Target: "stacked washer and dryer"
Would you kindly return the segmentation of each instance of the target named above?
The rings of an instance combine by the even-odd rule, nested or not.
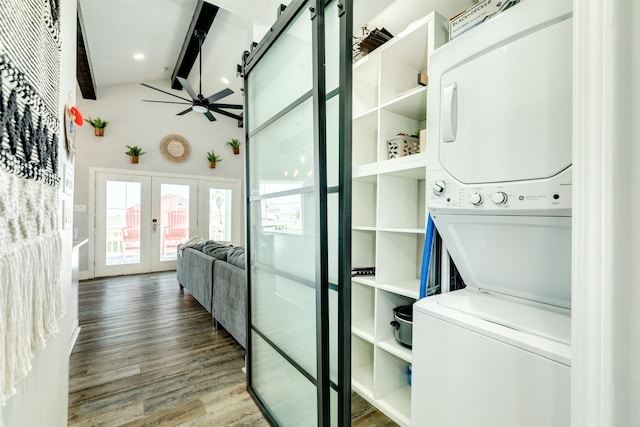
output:
[[[524,0],[519,4],[434,52],[429,62],[427,194],[429,212],[466,285],[467,289],[426,298],[414,304],[412,425],[442,427],[570,426],[571,307],[572,5],[570,1]]]

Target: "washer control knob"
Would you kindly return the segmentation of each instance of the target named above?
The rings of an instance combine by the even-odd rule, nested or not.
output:
[[[471,203],[476,206],[479,206],[483,204],[483,198],[482,194],[477,193],[473,193],[470,197],[470,203]]]
[[[440,196],[444,194],[446,189],[446,184],[443,180],[439,180],[434,183],[433,188],[433,193],[438,196]]]
[[[502,192],[496,192],[492,197],[492,201],[497,205],[502,205],[507,203],[508,197],[506,193]]]

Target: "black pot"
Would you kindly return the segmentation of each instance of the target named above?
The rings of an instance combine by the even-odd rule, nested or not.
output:
[[[394,316],[395,320],[390,323],[394,330],[395,339],[404,346],[411,348],[412,344],[412,327],[413,305],[407,305],[405,306],[400,306],[393,309]]]

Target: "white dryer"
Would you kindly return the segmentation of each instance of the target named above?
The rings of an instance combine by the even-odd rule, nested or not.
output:
[[[442,427],[570,426],[571,303],[572,17],[571,1],[526,0],[434,52],[429,65],[427,183],[429,187],[428,206],[437,228],[468,288],[424,299],[414,305],[412,425]]]

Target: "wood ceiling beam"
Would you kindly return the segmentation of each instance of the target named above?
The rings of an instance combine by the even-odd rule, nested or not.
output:
[[[78,1],[77,10],[77,33],[76,66],[76,77],[83,99],[97,100],[95,83],[93,77],[89,55],[89,51],[85,43],[83,27],[83,22],[79,3]]]
[[[171,85],[173,89],[179,90],[183,89],[176,77],[187,78],[198,56],[199,42],[195,35],[195,31],[202,31],[207,35],[212,24],[219,9],[220,8],[202,0],[198,0],[192,20],[175,67],[171,77]]]

